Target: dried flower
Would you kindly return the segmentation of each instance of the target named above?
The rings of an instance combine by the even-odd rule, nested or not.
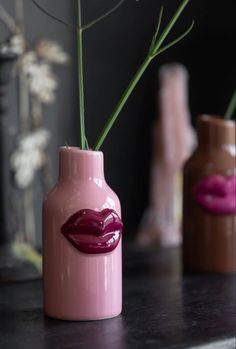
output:
[[[25,41],[22,35],[15,35],[11,37],[10,41],[10,45],[13,53],[14,53],[18,55],[24,54],[23,53],[25,49]]]
[[[19,188],[24,189],[29,186],[32,182],[36,171],[41,168],[44,162],[45,155],[44,154],[44,150],[47,146],[50,138],[50,134],[48,130],[42,128],[27,135],[20,138],[19,143],[17,149],[13,153],[10,159],[10,165],[14,172],[14,178],[16,183]]]
[[[25,74],[27,74],[29,72],[30,66],[37,63],[37,57],[35,52],[33,51],[29,51],[25,53],[22,58],[22,69]]]
[[[24,38],[20,35],[12,35],[9,40],[5,42],[0,45],[0,53],[5,54],[14,54],[19,56],[22,55],[25,49],[25,43]]]
[[[48,40],[42,40],[37,44],[36,49],[36,51],[39,57],[51,63],[58,64],[65,64],[69,62],[69,56],[57,42]]]
[[[22,63],[22,69],[26,76],[29,87],[30,92],[38,98],[40,102],[46,104],[50,104],[54,102],[55,98],[55,91],[58,86],[57,78],[52,72],[50,64],[38,61],[35,52],[29,51],[23,56]]]

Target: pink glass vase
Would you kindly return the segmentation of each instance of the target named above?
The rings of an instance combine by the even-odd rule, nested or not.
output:
[[[120,220],[121,210],[119,199],[107,184],[104,177],[103,152],[87,151],[72,147],[61,147],[60,152],[59,179],[58,183],[50,192],[44,201],[43,210],[43,265],[44,287],[44,307],[46,315],[59,319],[70,320],[95,320],[114,317],[121,313],[122,305],[122,263],[121,232],[122,224]]]

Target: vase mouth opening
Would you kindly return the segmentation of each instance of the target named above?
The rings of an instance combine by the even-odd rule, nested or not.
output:
[[[224,119],[224,117],[219,115],[215,115],[203,114],[198,117],[198,123],[202,124],[206,124],[213,125],[220,127],[235,127],[235,121],[233,120],[228,120]]]
[[[89,178],[99,178],[104,179],[104,160],[103,153],[100,151],[87,150],[83,150],[78,147],[73,147],[65,146],[60,148],[59,157],[59,180],[65,181],[72,180],[77,180],[81,179],[85,180],[89,180]]]
[[[210,147],[220,147],[224,144],[228,144],[235,145],[235,122],[232,120],[226,120],[222,117],[214,115],[205,115],[200,116],[197,121],[197,129],[199,144]]]
[[[97,151],[90,149],[82,149],[78,147],[74,146],[61,146],[60,149],[60,153],[70,153],[87,155],[93,156],[100,155],[100,156],[104,154],[103,153],[102,151]]]

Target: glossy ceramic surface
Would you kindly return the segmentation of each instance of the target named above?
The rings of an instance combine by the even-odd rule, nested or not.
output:
[[[236,176],[227,176],[215,175],[211,175],[203,178],[197,183],[193,189],[193,194],[195,199],[200,206],[208,212],[215,214],[224,214],[224,215],[236,213]]]
[[[77,249],[71,243],[61,232],[61,228],[68,219],[78,211],[86,209],[101,211],[107,208],[113,210],[121,217],[121,211],[119,199],[106,183],[103,170],[103,156],[101,152],[83,151],[73,147],[61,147],[60,152],[60,167],[59,182],[48,195],[44,202],[43,209],[43,260],[44,282],[44,305],[45,313],[52,317],[69,320],[93,320],[113,317],[120,314],[122,306],[122,273],[121,240],[112,252],[97,254],[89,254],[81,252]]]
[[[235,122],[231,121],[226,121],[219,117],[208,116],[204,115],[199,118],[198,123],[198,132],[199,146],[192,156],[185,165],[184,170],[183,224],[183,260],[185,269],[192,271],[221,272],[236,272],[235,248],[236,234],[236,207],[235,196],[236,190],[235,186],[236,160],[235,131]]]
[[[114,210],[107,208],[101,211],[98,211],[87,209],[80,210],[72,215],[63,225],[61,228],[61,232],[72,245],[81,252],[92,254],[111,252],[116,248],[120,240],[123,225],[118,215]]]

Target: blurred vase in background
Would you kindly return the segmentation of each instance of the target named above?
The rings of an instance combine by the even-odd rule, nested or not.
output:
[[[221,117],[204,115],[198,118],[197,128],[199,145],[194,153],[184,166],[184,194],[183,207],[184,211],[183,222],[183,261],[185,270],[201,272],[236,272],[236,261],[235,257],[236,245],[236,148],[235,141],[236,133],[235,122],[231,120],[225,120]]]
[[[161,67],[159,73],[159,77],[160,87],[157,101],[158,107],[158,116],[154,124],[152,134],[153,143],[150,184],[150,203],[143,215],[137,239],[139,244],[146,245],[157,244],[163,246],[170,246],[179,245],[182,239],[181,232],[182,206],[182,166],[193,150],[195,143],[195,134],[190,123],[190,114],[188,106],[188,74],[184,66],[177,64],[168,64]]]

